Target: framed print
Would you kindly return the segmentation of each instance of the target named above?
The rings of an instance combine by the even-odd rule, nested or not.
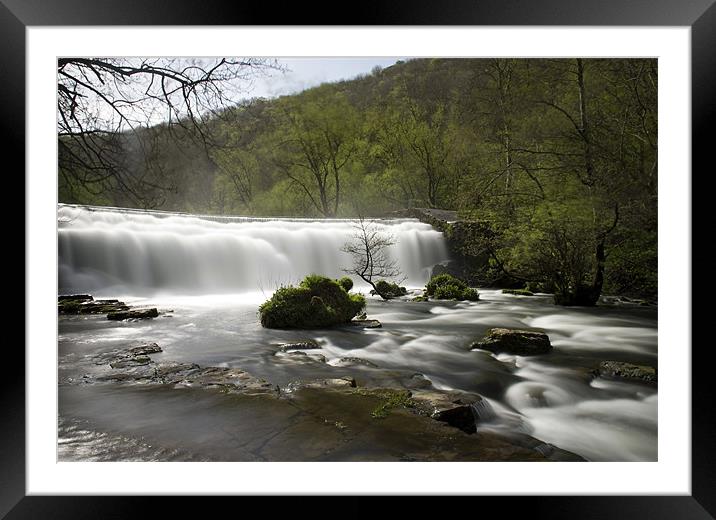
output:
[[[710,1],[641,3],[599,2],[457,2],[442,10],[423,2],[385,5],[352,15],[349,26],[292,7],[269,14],[260,7],[183,2],[134,8],[118,2],[0,0],[3,47],[2,112],[8,146],[26,173],[26,350],[3,380],[4,411],[0,513],[8,518],[132,514],[140,495],[474,495],[552,518],[713,517],[716,509],[709,349],[692,340],[694,316],[702,317],[692,299],[691,237],[693,225],[712,221],[692,200],[693,171],[705,171],[706,131],[713,123],[715,9]]]

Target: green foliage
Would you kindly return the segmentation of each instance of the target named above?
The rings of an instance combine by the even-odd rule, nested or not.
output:
[[[431,296],[436,299],[455,300],[461,300],[475,301],[479,300],[479,293],[475,290],[471,288],[463,281],[447,273],[443,273],[432,277],[426,286],[425,293],[427,296]]]
[[[406,295],[407,293],[407,289],[394,283],[390,282],[386,280],[378,280],[375,284],[375,291],[370,291],[385,298],[393,298]]]
[[[358,294],[350,294],[336,281],[329,278],[314,274],[306,277],[297,287],[290,286],[279,288],[270,299],[263,303],[259,308],[260,323],[266,328],[305,329],[323,328],[342,324],[348,322],[365,307],[365,300],[363,296]]]
[[[351,278],[346,276],[341,278],[337,281],[346,292],[349,292],[353,287],[353,282]]]

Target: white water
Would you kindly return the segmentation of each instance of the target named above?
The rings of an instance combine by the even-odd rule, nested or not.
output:
[[[306,275],[316,273],[334,277],[343,276],[342,268],[351,267],[352,257],[340,250],[355,232],[356,220],[218,218],[170,213],[60,205],[58,212],[59,293],[92,293],[96,295],[201,294],[235,293],[264,291],[271,292],[281,285],[296,283]],[[406,277],[404,284],[415,287],[424,285],[433,266],[448,259],[442,234],[414,219],[376,220],[379,231],[392,235],[397,243],[388,249],[388,255],[397,261]]]

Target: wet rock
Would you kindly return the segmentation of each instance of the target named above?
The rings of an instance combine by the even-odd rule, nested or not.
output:
[[[425,302],[429,301],[429,298],[427,296],[421,295],[413,298],[409,301],[416,302]]]
[[[58,301],[62,302],[65,301],[78,301],[76,302],[92,301],[93,297],[91,295],[83,294],[78,294],[74,295],[62,295],[58,296]]]
[[[416,373],[411,376],[409,380],[405,382],[406,387],[413,389],[424,389],[432,387],[432,382],[423,375],[424,374]]]
[[[542,332],[515,329],[493,328],[488,330],[486,335],[482,340],[471,343],[470,349],[478,349],[487,350],[494,353],[506,353],[526,356],[531,355],[544,354],[550,351],[552,348],[548,335]]]
[[[58,312],[61,314],[78,315],[99,314],[105,314],[110,312],[125,311],[130,308],[124,302],[117,300],[93,300],[92,296],[88,295],[75,295],[63,297],[63,296],[58,297]]]
[[[526,289],[502,289],[502,293],[505,294],[517,295],[522,296],[532,296],[535,294],[534,293]]]
[[[307,340],[302,340],[288,343],[284,343],[280,345],[280,351],[285,352],[299,350],[321,349],[320,344],[316,341],[312,339]]]
[[[636,365],[624,362],[612,361],[602,361],[599,365],[593,372],[594,376],[599,376],[607,378],[625,380],[636,382],[641,382],[651,384],[657,384],[657,373],[655,368],[650,366]]]
[[[281,359],[285,359],[301,363],[313,363],[317,362],[322,363],[326,363],[326,358],[322,354],[314,353],[309,354],[303,351],[297,351],[283,352],[280,351],[275,355],[280,357]]]
[[[334,364],[341,367],[361,365],[373,368],[378,368],[378,365],[368,360],[362,358],[354,357],[342,357]]]
[[[450,392],[426,391],[421,390],[413,392],[412,398],[419,409],[434,419],[446,423],[467,433],[476,433],[478,421],[487,420],[494,417],[494,413],[488,403],[480,395],[460,392]]]
[[[352,377],[344,377],[342,378],[327,379],[307,382],[299,385],[302,388],[333,388],[337,389],[346,388],[356,388],[356,380]]]
[[[128,351],[130,355],[135,356],[145,355],[163,352],[163,350],[155,343],[147,343],[145,344],[131,348]]]
[[[263,379],[257,378],[247,372],[237,368],[219,367],[206,367],[193,370],[186,374],[176,374],[183,376],[181,381],[176,381],[176,383],[182,383],[189,386],[212,387],[219,387],[226,391],[237,392],[248,395],[268,394],[272,394],[276,392],[275,386]]]
[[[361,320],[357,319],[353,319],[350,323],[351,326],[366,328],[381,328],[382,326],[381,322],[377,320],[373,319],[365,319]]]
[[[133,310],[126,310],[109,312],[107,315],[107,320],[113,320],[118,321],[130,319],[147,319],[154,318],[158,317],[158,312],[156,308],[149,308],[151,309]]]
[[[118,360],[110,363],[110,367],[115,369],[120,368],[130,367],[143,365],[147,365],[152,361],[149,357],[145,355],[140,355]]]

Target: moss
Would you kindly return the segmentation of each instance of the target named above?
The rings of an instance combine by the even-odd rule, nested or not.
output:
[[[262,326],[268,328],[291,329],[305,329],[322,328],[347,323],[365,307],[365,298],[361,295],[348,293],[343,286],[335,280],[319,275],[309,275],[297,287],[289,286],[278,289],[271,298],[259,307],[259,315]]]
[[[502,292],[504,294],[508,294],[526,296],[532,296],[535,294],[534,293],[526,289],[503,289]]]
[[[393,298],[406,295],[407,293],[407,289],[394,283],[384,280],[380,280],[375,283],[375,290],[371,290],[371,294],[377,294],[384,298]]]
[[[471,288],[463,281],[449,274],[445,273],[432,277],[426,286],[425,295],[434,297],[436,299],[443,299],[464,300],[475,301],[479,300],[479,293],[475,290]]]
[[[416,403],[411,397],[412,395],[410,391],[406,390],[355,388],[352,392],[359,395],[378,398],[382,401],[371,413],[371,416],[375,418],[383,418],[387,416],[392,408],[416,408]]]
[[[354,284],[353,283],[352,279],[349,277],[343,277],[337,280],[337,281],[341,287],[343,287],[346,292],[348,292],[352,289]]]
[[[426,296],[421,295],[414,298],[410,301],[419,302],[425,302],[429,301],[429,298]]]
[[[402,391],[398,392],[395,392],[391,395],[380,405],[371,412],[371,416],[375,418],[385,418],[393,408],[412,408],[416,405],[411,398],[410,392],[406,391]]]

